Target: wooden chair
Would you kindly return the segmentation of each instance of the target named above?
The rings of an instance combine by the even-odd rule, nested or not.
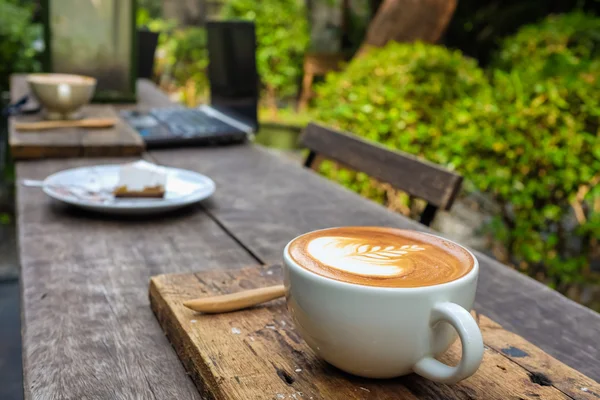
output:
[[[300,139],[301,144],[310,150],[304,165],[311,169],[317,156],[330,159],[354,170],[363,172],[374,178],[387,183],[411,196],[423,199],[427,204],[420,218],[420,222],[428,226],[433,220],[438,209],[449,210],[452,205],[461,186],[462,176],[432,163],[418,159],[411,155],[404,153],[392,151],[378,144],[366,141],[358,137],[327,128],[311,122],[304,131]]]
[[[340,70],[345,60],[343,54],[339,53],[307,53],[304,58],[302,87],[301,94],[298,103],[298,110],[303,111],[307,109],[309,101],[313,96],[312,85],[315,77],[319,76],[323,76],[332,71],[336,71]]]

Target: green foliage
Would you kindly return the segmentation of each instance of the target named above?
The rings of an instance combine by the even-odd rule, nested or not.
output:
[[[577,9],[598,14],[600,13],[600,3],[596,0],[491,0],[461,0],[457,2],[457,7],[444,37],[444,44],[449,47],[458,48],[466,54],[479,60],[483,65],[487,65],[490,60],[498,50],[502,38],[513,34],[523,25],[535,23],[549,15],[569,12]]]
[[[136,19],[136,23],[138,28],[147,29],[152,32],[167,33],[173,30],[177,27],[177,22],[170,20],[166,20],[159,18],[153,17],[151,11],[146,8],[141,7],[137,9]]]
[[[163,89],[179,91],[181,100],[190,106],[196,105],[199,99],[206,96],[208,89],[208,80],[206,74],[206,69],[208,65],[208,54],[206,44],[206,32],[204,28],[198,27],[178,27],[176,21],[153,18],[150,11],[144,8],[139,8],[137,15],[137,26],[151,31],[160,33],[156,54],[156,73],[160,78]]]
[[[514,263],[533,275],[545,278],[556,285],[565,285],[586,278],[594,248],[594,239],[600,214],[599,199],[600,187],[591,187],[600,177],[600,98],[597,94],[600,89],[600,65],[596,64],[589,69],[546,78],[516,68],[510,72],[496,71],[493,76],[494,96],[492,102],[474,117],[477,128],[469,131],[459,130],[452,135],[455,145],[462,150],[456,159],[456,168],[481,190],[491,194],[502,208],[502,215],[494,229],[497,238],[503,242],[511,255]],[[579,215],[573,212],[576,208],[582,211]]]
[[[34,72],[40,70],[40,65],[37,59],[38,51],[34,46],[34,42],[41,37],[41,26],[32,23],[32,7],[22,6],[17,1],[5,0],[0,0],[0,91],[8,90],[8,82],[10,74],[20,72]]]
[[[223,7],[222,14],[223,18],[237,18],[255,21],[256,25],[257,45],[257,66],[262,82],[272,103],[276,98],[295,96],[298,91],[298,85],[301,78],[303,57],[309,43],[309,33],[304,2],[295,0],[229,0]]]
[[[392,42],[382,49],[372,49],[369,54],[353,60],[343,72],[328,75],[325,83],[317,88],[318,97],[314,107],[316,119],[388,146],[426,157],[442,164],[451,165],[453,148],[446,149],[441,145],[449,133],[463,126],[472,126],[471,110],[477,105],[474,98],[478,96],[490,95],[490,86],[483,72],[473,60],[462,56],[460,52],[422,43],[402,44]]]
[[[512,263],[533,275],[559,287],[590,277],[589,268],[593,254],[600,254],[597,241],[600,236],[600,81],[600,62],[582,61],[557,73],[548,73],[547,68],[534,68],[531,62],[508,72],[499,70],[492,73],[491,84],[474,61],[440,46],[417,44],[392,44],[354,60],[345,71],[330,75],[319,89],[315,112],[318,120],[396,149],[408,152],[458,171],[477,189],[487,193],[501,206],[502,214],[488,226],[496,239],[505,245]],[[323,171],[352,189],[380,201],[386,200],[386,192],[362,174],[339,170],[330,164],[324,164]]]
[[[196,104],[199,97],[205,96],[209,86],[206,70],[208,63],[208,53],[206,45],[206,29],[195,27],[187,27],[173,30],[161,35],[157,51],[159,56],[157,66],[161,74],[167,75],[173,84],[182,89],[182,100],[191,106]]]
[[[145,14],[147,14],[149,18],[156,19],[160,18],[162,15],[162,6],[163,0],[137,0],[138,16],[141,9]]]
[[[464,57],[460,52],[422,43],[402,44],[392,42],[382,49],[373,49],[367,54],[355,59],[341,72],[328,75],[324,84],[317,88],[317,98],[314,109],[315,119],[385,145],[393,149],[400,149],[452,168],[456,161],[453,155],[460,150],[452,140],[448,140],[449,133],[461,129],[475,129],[472,113],[477,104],[474,98],[490,96],[490,86],[483,72],[472,59]],[[321,164],[321,173],[339,181],[356,192],[380,202],[389,202],[393,200],[384,186],[363,174],[339,169],[334,164],[326,162]],[[411,206],[402,200],[402,207]]]
[[[250,0],[231,0],[224,5],[222,15],[226,18],[237,18],[255,21],[258,45],[257,64],[262,83],[265,88],[271,104],[275,104],[277,99],[296,95],[301,77],[303,57],[308,45],[309,35],[305,14],[304,4],[295,0],[268,0],[264,1]],[[208,83],[206,72],[208,57],[206,46],[206,33],[204,28],[194,27],[178,27],[176,22],[155,18],[149,9],[141,7],[137,15],[137,25],[161,34],[157,51],[157,72],[160,77],[163,89],[180,92],[182,100],[191,106],[207,95]]]
[[[496,61],[496,65],[501,68],[507,70],[514,68],[526,68],[536,72],[544,71],[555,74],[572,67],[578,67],[578,64],[600,56],[600,18],[581,12],[573,12],[573,13],[551,16],[538,24],[528,25],[520,29],[517,34],[504,40]]]
[[[485,160],[497,157],[496,177],[482,176],[481,172],[492,167],[482,165],[469,171],[480,187],[493,194],[504,207],[503,223],[506,234],[503,241],[520,264],[532,274],[549,278],[551,283],[559,287],[590,278],[590,264],[598,261],[600,228],[600,128],[600,18],[579,12],[549,17],[537,25],[526,26],[504,41],[496,62],[505,71],[494,71],[493,76],[495,108],[481,120],[495,136],[483,136],[478,142],[471,141],[472,151],[480,152]]]

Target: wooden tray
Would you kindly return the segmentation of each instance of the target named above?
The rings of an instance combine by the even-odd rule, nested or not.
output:
[[[141,154],[145,148],[144,142],[138,132],[121,119],[113,106],[96,104],[91,104],[83,107],[82,112],[85,118],[117,118],[118,122],[114,127],[103,129],[70,128],[29,132],[22,132],[14,129],[14,121],[31,122],[43,120],[41,113],[30,115],[25,115],[9,118],[9,141],[12,157],[17,160],[47,158],[86,157],[106,157],[135,156]],[[25,75],[12,75],[11,80],[11,98],[14,102],[29,92],[25,79]],[[37,104],[36,99],[31,99],[28,107]]]
[[[115,126],[103,129],[67,128],[29,132],[22,132],[14,129],[14,122],[31,122],[43,120],[40,114],[15,117],[9,118],[9,142],[11,149],[11,153],[14,159],[31,159],[65,157],[92,157],[133,156],[141,154],[144,150],[144,143],[140,135],[124,121],[120,119],[117,113],[110,105],[89,105],[84,107],[83,112],[86,118],[117,118],[118,120]]]
[[[202,395],[208,399],[345,399],[591,399],[598,400],[600,396],[600,384],[563,364],[519,336],[505,330],[499,325],[483,315],[476,315],[486,344],[483,363],[475,375],[453,386],[434,383],[414,374],[390,380],[373,380],[358,378],[344,373],[318,359],[294,330],[292,322],[282,299],[248,310],[220,315],[202,315],[187,309],[180,304],[184,300],[204,295],[231,292],[281,283],[281,267],[276,265],[232,271],[215,271],[192,274],[159,275],[152,278],[150,284],[150,302],[159,322]],[[440,360],[455,364],[461,354],[458,340]]]

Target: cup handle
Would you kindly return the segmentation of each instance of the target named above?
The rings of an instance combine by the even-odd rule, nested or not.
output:
[[[475,373],[482,361],[484,349],[482,335],[476,322],[468,311],[456,304],[448,302],[438,303],[433,307],[431,317],[431,324],[432,326],[438,322],[445,321],[451,324],[457,332],[460,338],[462,346],[462,356],[459,364],[455,367],[449,366],[429,356],[424,357],[415,364],[413,368],[414,372],[430,380],[442,383],[450,384],[455,383],[468,377]]]
[[[59,102],[66,105],[70,104],[71,100],[71,89],[70,85],[65,83],[62,83],[57,86],[58,96]]]

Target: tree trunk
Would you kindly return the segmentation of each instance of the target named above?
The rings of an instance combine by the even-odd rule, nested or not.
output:
[[[370,47],[381,47],[391,40],[401,42],[423,41],[433,43],[437,42],[444,32],[456,8],[457,0],[383,0],[372,20],[368,28],[366,37],[358,53],[362,52]]]

